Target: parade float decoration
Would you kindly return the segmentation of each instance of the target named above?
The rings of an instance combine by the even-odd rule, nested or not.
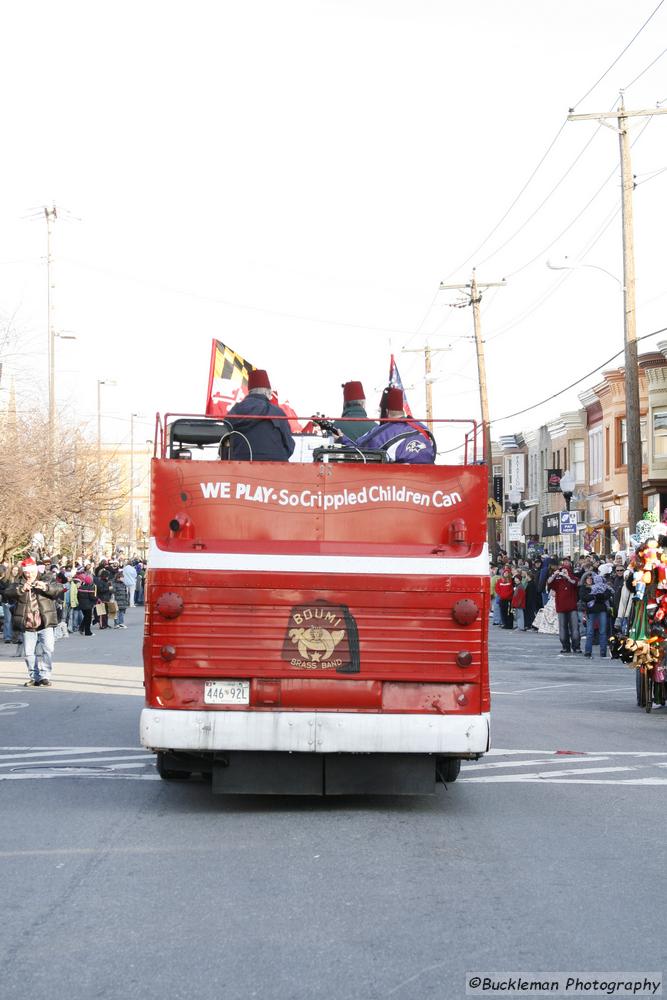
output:
[[[655,514],[647,512],[637,526],[636,533],[629,538],[635,549],[625,584],[633,594],[630,612],[621,629],[621,633],[610,640],[611,655],[637,671],[637,703],[650,712],[653,704],[664,705],[667,700],[665,661],[667,634],[667,524],[659,522]]]

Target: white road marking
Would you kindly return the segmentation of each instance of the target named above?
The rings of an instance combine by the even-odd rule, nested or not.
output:
[[[511,749],[491,748],[486,755],[518,755],[522,754],[539,755],[537,754],[567,756],[587,758],[592,755],[647,757],[667,757],[667,751],[576,751],[572,750],[565,753],[561,750]]]
[[[555,778],[568,776],[574,774],[595,774],[617,772],[627,772],[637,769],[632,767],[611,767],[607,768],[581,768],[552,772],[541,772],[530,774],[492,775],[486,775],[478,777],[463,777],[462,780],[483,783],[516,783],[538,781],[548,783]]]
[[[117,756],[78,757],[70,755],[70,759],[64,760],[41,760],[35,761],[31,760],[10,762],[5,764],[1,767],[20,767],[25,770],[29,768],[59,767],[71,764],[75,764],[124,761],[133,760],[141,760],[150,763],[152,755],[145,753],[121,757]],[[0,778],[2,774],[0,771]]]
[[[134,751],[139,751],[138,747],[126,748],[117,748],[111,747],[101,748],[79,747],[70,747],[72,748],[52,749],[39,749],[31,750],[25,753],[15,754],[0,754],[0,761],[5,760],[9,760],[26,759],[34,757],[61,756],[70,756],[82,753],[107,753],[122,752],[127,750]],[[0,748],[1,749],[10,749],[8,748]]]
[[[535,691],[540,691],[568,686],[573,686],[575,682],[563,682],[563,683],[535,686],[530,688],[507,691],[502,691],[494,692],[497,694],[514,694],[531,693]]]
[[[21,709],[28,708],[30,704],[21,702],[15,702],[11,703],[0,703],[0,711],[4,714],[16,714],[15,709]]]
[[[559,756],[552,760],[543,760],[499,761],[479,763],[475,763],[471,765],[471,770],[495,768],[513,768],[538,765],[553,764],[562,765],[568,758]],[[591,762],[599,762],[608,760],[609,756],[586,756],[584,759],[586,763]],[[582,758],[576,757],[571,760],[579,762]]]
[[[0,775],[0,780],[41,780],[55,778],[84,778],[130,780],[162,780],[158,774],[147,773],[138,775],[123,773],[118,773],[112,770],[96,772],[92,770],[68,771],[69,770],[59,771],[57,769],[49,772],[25,773]]]

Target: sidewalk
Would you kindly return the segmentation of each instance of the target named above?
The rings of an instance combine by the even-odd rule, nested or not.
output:
[[[100,694],[105,693],[143,697],[143,670],[141,664],[141,646],[143,638],[143,608],[137,607],[126,611],[127,630],[109,629],[102,631],[95,628],[93,638],[82,637],[76,633],[56,642],[53,676],[53,690],[74,691]],[[27,678],[27,670],[24,658],[16,656],[16,644],[0,644],[0,689],[22,687]]]

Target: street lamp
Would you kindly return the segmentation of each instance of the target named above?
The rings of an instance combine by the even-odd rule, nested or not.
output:
[[[128,558],[131,558],[131,551],[134,535],[134,419],[143,416],[139,413],[133,412],[130,415],[130,528],[128,542]]]
[[[569,513],[572,497],[576,484],[574,477],[570,471],[571,470],[566,470],[563,474],[560,481],[560,488],[566,503],[566,509]]]
[[[101,385],[114,386],[117,384],[115,380],[105,379],[97,379],[97,457],[98,473],[101,466]]]

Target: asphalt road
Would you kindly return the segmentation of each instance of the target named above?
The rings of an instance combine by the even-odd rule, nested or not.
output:
[[[667,822],[667,711],[646,714],[635,706],[633,671],[612,660],[559,659],[557,638],[492,629],[493,753],[464,768],[460,781],[429,799],[230,799],[214,797],[205,783],[166,783],[157,779],[151,758],[139,746],[141,611],[128,612],[129,629],[59,642],[52,689],[24,689],[24,665],[0,645],[0,996],[5,1000],[119,998],[148,1000],[265,998],[269,1000],[395,1000],[465,997],[465,974],[576,972],[645,974],[665,966],[664,839]]]

